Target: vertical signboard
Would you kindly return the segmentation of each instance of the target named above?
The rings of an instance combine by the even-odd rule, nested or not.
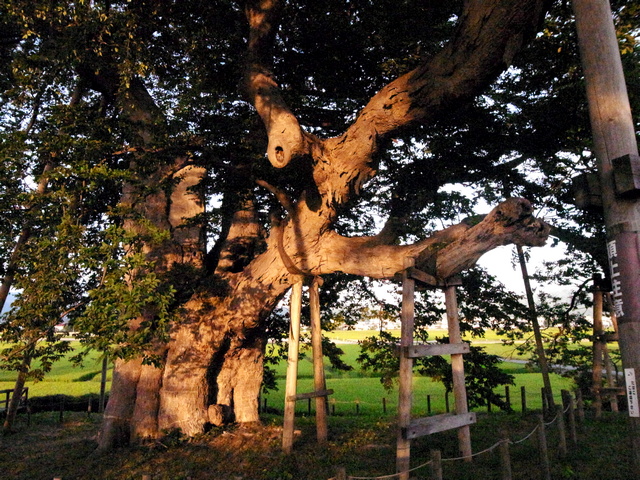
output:
[[[630,417],[640,417],[640,409],[638,401],[638,395],[635,372],[635,368],[624,368],[625,376],[625,380],[627,393],[628,405],[628,411]]]

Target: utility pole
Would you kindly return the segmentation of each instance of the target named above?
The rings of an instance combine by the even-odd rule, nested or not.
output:
[[[598,162],[607,237],[607,248],[610,265],[615,312],[618,320],[619,342],[627,389],[631,449],[633,457],[634,478],[640,478],[640,410],[636,388],[640,364],[640,160],[617,40],[609,0],[573,0],[582,63],[584,71],[595,152]]]

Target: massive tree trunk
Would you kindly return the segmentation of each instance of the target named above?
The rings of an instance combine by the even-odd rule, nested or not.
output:
[[[298,162],[312,175],[303,183],[309,187],[295,198],[262,180],[257,183],[274,194],[287,213],[281,218],[274,217],[270,232],[263,232],[250,194],[255,185],[246,181],[224,198],[230,207],[218,245],[205,259],[201,227],[187,222],[203,209],[200,199],[189,190],[203,174],[200,169],[183,170],[184,160],[165,163],[153,174],[140,179],[140,188],[130,185],[123,200],[156,228],[169,231],[172,239],[164,245],[148,245],[148,258],[155,260],[158,273],[164,274],[177,264],[190,265],[203,273],[203,282],[181,306],[181,319],[171,329],[169,343],[157,347],[165,360],[159,368],[143,365],[141,358],[118,362],[99,446],[106,449],[124,440],[158,436],[161,431],[177,428],[187,435],[197,435],[210,421],[209,412],[232,412],[238,422],[257,422],[257,404],[262,375],[262,363],[265,341],[262,324],[290,286],[306,275],[320,275],[338,272],[389,279],[402,270],[405,257],[415,257],[418,267],[443,280],[473,265],[483,253],[506,243],[542,245],[549,227],[533,217],[530,203],[522,199],[508,199],[478,223],[463,223],[446,229],[414,245],[398,245],[389,225],[378,236],[347,238],[331,229],[345,203],[355,196],[376,171],[376,155],[385,138],[411,123],[432,121],[452,107],[475,97],[504,69],[526,38],[534,33],[543,13],[542,0],[481,0],[466,2],[455,39],[438,55],[386,86],[366,105],[352,125],[338,138],[321,139],[303,131],[283,100],[269,70],[269,55],[277,21],[277,0],[247,1],[246,12],[250,27],[248,63],[243,90],[264,122],[269,139],[268,158],[275,168]],[[139,126],[142,145],[153,143],[153,125],[158,123],[156,107],[134,81],[121,112]],[[132,221],[127,226],[133,231],[142,231],[142,224]]]

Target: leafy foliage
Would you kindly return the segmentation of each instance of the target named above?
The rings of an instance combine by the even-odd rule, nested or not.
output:
[[[215,262],[216,242],[224,240],[229,216],[247,197],[255,202],[262,228],[269,231],[269,215],[278,207],[272,196],[254,184],[259,178],[290,193],[305,190],[296,167],[275,171],[265,165],[263,131],[236,85],[242,74],[246,32],[242,9],[235,2],[194,0],[170,1],[54,2],[4,0],[0,8],[0,274],[16,274],[17,303],[1,324],[4,338],[27,345],[48,335],[63,318],[83,331],[86,345],[126,358],[144,351],[153,362],[153,344],[164,338],[183,301],[198,288],[202,272],[187,269],[162,272],[141,246],[162,243],[169,232],[146,225],[146,235],[124,235],[125,222],[136,220],[135,210],[121,203],[124,184],[136,185],[179,155],[189,164],[208,169],[201,188],[209,209],[202,219],[208,239],[207,269]],[[554,2],[542,32],[484,96],[428,129],[416,125],[394,138],[379,156],[377,174],[358,199],[341,211],[335,230],[348,235],[375,235],[386,218],[398,219],[401,243],[420,239],[506,197],[519,195],[538,200],[544,215],[555,224],[555,237],[568,246],[568,258],[553,266],[554,275],[538,276],[540,282],[578,285],[595,273],[607,274],[601,214],[577,210],[571,203],[570,180],[576,174],[595,170],[571,10],[568,2]],[[420,57],[434,54],[454,29],[463,2],[376,2],[331,0],[326,2],[285,2],[272,65],[287,101],[308,131],[325,136],[340,134],[374,92],[391,79],[413,67]],[[476,269],[465,276],[459,300],[465,329],[479,336],[486,327],[527,333],[524,302],[495,280]],[[374,281],[336,274],[327,279],[323,292],[323,326],[352,325],[369,313],[395,319],[399,297]],[[638,69],[637,2],[613,1],[633,109],[640,112],[640,87]],[[138,84],[150,95],[153,131],[144,149],[139,147],[140,125],[120,114],[119,94]],[[557,349],[584,335],[585,316],[566,316],[562,298],[541,297],[540,311],[550,325],[563,325]],[[442,306],[433,294],[423,293],[416,306],[420,323],[431,324],[442,317]],[[381,368],[391,370],[385,344],[373,342],[367,351]],[[286,320],[276,312],[265,328],[271,338],[281,339],[286,332]],[[35,350],[29,354],[45,359],[58,354]],[[127,327],[130,319],[145,318],[134,331]],[[338,365],[338,349],[326,345],[326,350]],[[154,188],[168,188],[170,179]],[[22,232],[29,240],[20,245]]]

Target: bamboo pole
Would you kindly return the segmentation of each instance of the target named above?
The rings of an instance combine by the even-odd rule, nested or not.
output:
[[[314,388],[316,392],[322,391],[326,391],[326,385],[323,362],[322,339],[322,335],[320,313],[319,288],[322,280],[318,277],[314,277],[309,288],[309,297],[312,344],[314,376]],[[327,414],[327,399],[324,395],[315,398],[316,414],[316,429],[318,442],[322,444],[326,443],[328,435]]]
[[[451,361],[454,397],[455,405],[455,413],[459,415],[468,413],[468,407],[464,371],[463,354],[451,354]],[[458,309],[455,286],[448,286],[444,288],[445,294],[445,303],[447,316],[449,339],[449,343],[461,343],[462,341],[459,324]],[[472,458],[472,453],[470,431],[469,425],[458,428],[458,435],[460,454],[469,462]]]
[[[402,276],[401,334],[400,343],[399,391],[396,466],[399,480],[408,480],[409,478],[411,441],[405,438],[404,431],[410,424],[411,419],[412,397],[413,359],[406,354],[406,349],[413,344],[415,281],[407,273],[407,269],[414,266],[414,258],[405,258],[404,263],[404,270]]]
[[[290,305],[290,322],[286,381],[285,392],[285,404],[283,424],[283,438],[282,447],[284,452],[288,454],[292,452],[295,421],[295,398],[297,387],[298,357],[299,353],[300,325],[302,294],[302,282],[298,282],[292,286]]]

